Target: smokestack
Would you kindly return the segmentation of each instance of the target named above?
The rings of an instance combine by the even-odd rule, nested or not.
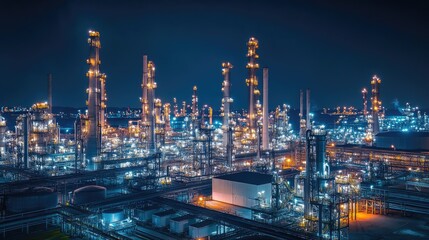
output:
[[[263,68],[263,123],[262,142],[262,146],[263,150],[267,150],[269,146],[268,125],[269,118],[268,103],[268,68]]]
[[[53,104],[52,103],[52,73],[49,73],[48,76],[48,99],[49,113],[52,113]]]
[[[309,130],[311,129],[310,114],[310,89],[307,89],[306,92],[306,129]]]

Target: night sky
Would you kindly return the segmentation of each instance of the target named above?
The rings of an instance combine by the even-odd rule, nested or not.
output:
[[[234,110],[247,106],[246,68],[246,42],[252,35],[259,40],[260,66],[270,67],[270,108],[285,102],[298,108],[299,100],[299,89],[311,87],[313,108],[332,107],[339,105],[354,105],[361,107],[361,89],[369,86],[372,75],[376,74],[382,79],[381,98],[386,107],[390,108],[396,98],[402,105],[406,102],[423,107],[429,107],[429,98],[427,94],[429,87],[429,9],[425,1],[406,1],[402,4],[394,5],[376,1],[327,1],[279,3],[275,1],[214,1],[66,1],[57,0],[53,1],[2,1],[0,7],[0,105],[12,106],[16,105],[29,106],[34,102],[46,100],[46,74],[52,71],[54,78],[54,106],[84,107],[88,79],[85,77],[89,47],[87,43],[88,30],[98,30],[101,34],[101,71],[107,74],[108,107],[140,107],[142,69],[142,55],[146,54],[156,63],[158,88],[156,94],[165,102],[172,102],[173,97],[190,102],[193,84],[199,87],[200,104],[207,103],[218,108],[221,101],[221,61],[230,61],[234,66],[231,75]],[[262,84],[262,68],[258,73],[259,79]]]

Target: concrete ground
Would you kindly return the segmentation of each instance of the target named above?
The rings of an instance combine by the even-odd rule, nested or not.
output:
[[[355,221],[350,221],[350,225],[349,232],[350,240],[373,239],[382,240],[380,239],[396,240],[411,239],[415,240],[422,239],[429,239],[429,217],[425,217],[416,215],[410,216],[402,216],[401,214],[379,215],[375,215],[362,213],[358,213],[357,220]]]

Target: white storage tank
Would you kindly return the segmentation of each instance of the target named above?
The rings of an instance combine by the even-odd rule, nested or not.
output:
[[[135,209],[134,213],[134,217],[138,219],[140,221],[146,222],[152,219],[152,215],[160,210],[160,207],[155,205],[151,205],[153,206],[147,206],[139,209]]]
[[[183,216],[175,217],[170,219],[170,231],[174,233],[178,233],[179,234],[184,232],[187,230],[188,230],[189,225],[195,223],[196,221],[196,216],[194,215],[188,214]]]
[[[212,198],[213,200],[244,207],[250,208],[258,206],[259,207],[267,208],[271,206],[272,190],[272,175],[258,173],[256,172],[240,172],[238,173],[225,175],[213,178],[212,181]]]
[[[196,223],[189,225],[189,236],[195,239],[198,238],[202,238],[213,235],[216,235],[217,231],[217,225],[214,221],[210,220],[204,220],[204,221]]]
[[[169,222],[170,218],[175,217],[177,212],[176,210],[171,209],[169,210],[158,212],[153,214],[152,219],[152,224],[156,227],[163,228],[161,227],[166,227]]]
[[[102,186],[94,185],[88,185],[74,190],[73,195],[73,199],[72,203],[76,205],[84,204],[96,201],[102,200],[106,198],[106,188]]]
[[[111,209],[108,209],[103,211],[102,213],[102,217],[103,223],[104,225],[108,225],[108,224],[124,220],[125,219],[125,215],[123,209],[115,208]]]
[[[57,207],[58,201],[58,194],[53,189],[45,187],[36,187],[34,188],[28,188],[17,191],[6,196],[6,210],[15,213],[34,211],[53,208]]]

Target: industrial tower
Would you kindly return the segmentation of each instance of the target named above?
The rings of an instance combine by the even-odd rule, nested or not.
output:
[[[368,113],[368,108],[367,93],[367,89],[365,88],[363,88],[362,92],[363,106],[363,110],[362,112],[365,118],[367,117]]]
[[[255,50],[258,49],[258,40],[251,36],[247,44],[248,50],[247,56],[249,61],[246,66],[248,70],[248,79],[246,79],[246,83],[249,88],[249,101],[248,120],[249,134],[251,139],[255,139],[257,121],[256,116],[257,115],[256,108],[256,102],[258,97],[260,93],[257,88],[258,84],[258,79],[257,81],[256,72],[258,68],[259,70],[259,65],[256,61],[259,57]]]
[[[380,79],[375,75],[374,75],[371,81],[372,91],[371,104],[372,102],[372,131],[373,135],[375,135],[380,132],[379,119],[379,114],[382,107],[381,105],[382,103],[380,99],[380,89],[381,79]]]
[[[303,139],[305,135],[306,126],[306,122],[304,118],[304,108],[303,101],[304,95],[303,90],[300,90],[300,110],[299,114],[300,122],[300,129],[299,133],[300,139]]]
[[[142,95],[143,95],[142,100],[142,123],[144,130],[145,135],[144,136],[146,140],[147,145],[147,149],[150,151],[156,152],[155,135],[155,116],[154,118],[155,110],[155,90],[157,86],[155,79],[155,64],[151,61],[147,61],[147,55],[143,55],[143,66]]]
[[[192,114],[191,112],[192,116],[193,121],[194,120],[198,119],[199,112],[198,111],[198,101],[197,90],[197,86],[195,86],[193,87],[192,104],[192,110],[191,108]]]
[[[262,147],[263,150],[267,150],[269,147],[269,136],[268,127],[269,123],[268,94],[268,68],[263,68],[263,118]]]
[[[173,105],[174,111],[174,117],[177,117],[181,115],[179,113],[177,100],[176,98],[173,98],[173,102],[174,106]]]
[[[223,109],[222,107],[223,113],[222,111],[223,117],[223,145],[226,150],[226,158],[227,164],[230,168],[232,165],[232,152],[233,146],[232,129],[230,125],[230,104],[234,101],[230,96],[230,89],[231,85],[230,80],[230,71],[234,66],[230,63],[225,61],[222,65],[222,73],[224,77],[224,80],[222,84],[223,97],[222,101]]]
[[[90,53],[89,58],[87,61],[89,68],[87,75],[89,82],[89,88],[87,89],[88,97],[87,104],[88,108],[87,119],[87,126],[86,157],[91,160],[92,158],[97,156],[101,153],[102,139],[102,132],[105,122],[104,115],[105,113],[107,97],[106,99],[105,85],[106,75],[100,72],[99,67],[101,63],[99,53],[101,47],[100,42],[100,33],[95,31],[89,31],[89,37],[88,42],[90,46]]]
[[[347,194],[345,195],[340,192],[341,186],[339,183],[337,184],[335,176],[330,174],[330,168],[326,159],[326,131],[317,129],[318,130],[306,130],[306,160],[303,201],[304,199],[304,219],[306,231],[316,233],[319,238],[336,239],[340,239],[347,238],[349,222],[349,199]]]
[[[306,114],[304,119],[304,94],[303,90],[300,90],[300,111],[299,115],[300,119],[300,138],[303,139],[305,138],[305,134],[306,130],[310,130],[311,128],[310,109],[311,108],[310,103],[310,89],[307,89],[306,92]]]
[[[165,120],[164,116],[162,112],[163,111],[163,107],[161,99],[157,98],[154,103],[155,105],[154,115],[155,121],[155,142],[154,140],[155,146],[155,151],[158,151],[158,147],[161,145],[164,145],[165,141]]]
[[[198,118],[199,116],[198,103],[197,86],[193,86],[193,93],[191,103],[192,101],[191,110],[191,119],[192,119],[191,123],[191,127],[193,135],[195,138],[196,131],[200,126],[199,127]],[[201,119],[201,125],[205,124],[204,123],[203,119],[202,121]]]
[[[171,107],[170,103],[165,103],[163,106],[163,112],[165,124],[165,132],[166,134],[171,131],[171,121],[170,117],[171,113]]]

